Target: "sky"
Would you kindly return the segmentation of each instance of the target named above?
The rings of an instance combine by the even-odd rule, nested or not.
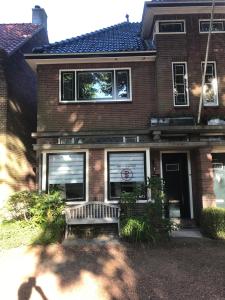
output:
[[[125,15],[129,14],[130,18],[130,22],[137,22],[141,21],[144,4],[144,0],[62,0],[0,0],[0,23],[24,23],[31,22],[32,18],[32,9],[36,4],[44,8],[48,16],[48,33],[50,42],[58,41],[76,36],[97,30],[106,27],[126,21]]]

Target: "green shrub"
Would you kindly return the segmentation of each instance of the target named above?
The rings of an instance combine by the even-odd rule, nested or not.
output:
[[[175,227],[174,223],[169,219],[164,217],[165,215],[165,203],[164,184],[163,180],[158,177],[151,177],[153,178],[148,178],[148,182],[146,188],[151,190],[151,195],[152,201],[144,204],[144,213],[142,217],[135,216],[135,207],[137,199],[139,199],[142,193],[142,189],[138,189],[131,193],[122,193],[120,203],[122,212],[121,217],[121,236],[130,241],[146,241],[155,242],[169,237],[169,234]]]
[[[20,191],[15,193],[11,195],[7,203],[6,204],[6,208],[9,213],[10,218],[14,219],[15,220],[26,220],[26,221],[32,217],[32,214],[30,210],[35,204],[35,199],[34,195],[38,194],[35,192],[24,191]]]
[[[62,217],[62,213],[64,209],[64,201],[61,192],[56,190],[53,190],[48,193],[43,193],[23,191],[15,193],[12,195],[6,205],[9,212],[10,212],[12,219],[17,220],[31,220],[38,224],[51,223],[57,220]]]
[[[7,208],[11,216],[11,223],[17,222],[19,228],[20,224],[21,226],[21,232],[26,231],[21,224],[28,224],[28,223],[32,226],[26,230],[33,228],[39,228],[39,236],[36,235],[33,241],[34,244],[46,244],[55,242],[61,240],[64,232],[65,226],[65,218],[63,214],[64,209],[65,205],[64,200],[60,191],[56,190],[51,190],[48,194],[44,193],[22,191],[14,194],[10,198],[7,204]]]
[[[201,227],[203,234],[211,238],[215,238],[216,239],[221,238],[225,238],[225,209],[221,208],[207,208],[202,211],[201,220]]]
[[[122,192],[120,196],[119,203],[121,210],[121,216],[127,218],[125,217],[129,217],[133,216],[134,212],[134,210],[137,199],[139,199],[139,198],[141,194],[141,189],[140,187],[136,187],[136,189],[132,192]]]
[[[42,224],[58,222],[58,219],[62,219],[62,216],[65,204],[60,191],[50,191],[49,194],[44,193],[40,193],[40,194],[36,193],[33,195],[35,199],[33,207],[29,208],[32,215],[32,220],[38,224],[42,225]]]
[[[154,241],[154,234],[152,229],[146,217],[129,217],[131,218],[126,218],[122,220],[121,225],[121,235],[127,240],[133,242],[150,241]]]

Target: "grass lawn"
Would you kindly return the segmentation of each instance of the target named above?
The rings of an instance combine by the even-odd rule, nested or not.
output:
[[[9,249],[18,247],[22,246],[35,245],[46,245],[54,243],[61,241],[64,234],[64,224],[61,222],[53,224],[47,224],[44,226],[39,226],[34,223],[25,221],[13,221],[9,222],[5,222],[0,225],[0,249]]]
[[[40,227],[36,226],[31,223],[23,221],[19,221],[15,222],[5,222],[1,224],[0,225],[0,249],[7,249],[14,248],[25,245],[29,245],[31,244],[41,235],[42,231]]]

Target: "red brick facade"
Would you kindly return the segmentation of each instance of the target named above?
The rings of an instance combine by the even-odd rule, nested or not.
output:
[[[38,105],[37,144],[38,153],[47,153],[52,150],[56,152],[85,149],[89,151],[88,183],[89,201],[105,200],[107,185],[107,177],[105,176],[107,165],[104,154],[105,149],[110,148],[112,151],[122,147],[125,151],[137,151],[136,149],[150,150],[150,164],[151,174],[162,176],[162,168],[160,158],[160,152],[167,151],[187,153],[188,163],[189,192],[193,211],[191,218],[199,218],[202,207],[215,206],[216,202],[213,183],[212,157],[211,153],[218,149],[225,152],[225,144],[223,140],[214,143],[213,140],[206,140],[213,130],[206,126],[206,121],[211,117],[225,116],[225,74],[224,70],[225,58],[224,52],[225,46],[224,33],[213,34],[209,56],[209,61],[215,61],[216,65],[219,90],[219,107],[203,108],[201,126],[193,126],[193,130],[185,135],[182,129],[174,134],[166,130],[159,129],[158,139],[154,141],[152,131],[148,131],[150,124],[150,117],[157,117],[192,116],[197,117],[202,75],[201,63],[204,61],[207,35],[199,33],[199,18],[209,18],[209,15],[196,15],[163,16],[159,19],[186,19],[186,34],[155,35],[155,41],[157,50],[155,61],[117,62],[111,63],[81,63],[67,64],[63,62],[58,64],[41,64],[37,66],[38,82]],[[59,103],[59,88],[60,84],[59,71],[70,69],[103,69],[105,68],[131,68],[132,102],[116,103],[75,103],[65,104]],[[75,136],[85,134],[93,137],[101,135],[101,131],[114,135],[123,135],[122,130],[129,130],[131,135],[134,130],[142,130],[149,142],[126,144],[121,143],[113,144],[100,144],[96,142],[69,146],[58,145],[56,140],[64,135]],[[186,62],[188,71],[189,97],[189,106],[184,108],[174,107],[173,96],[172,62]],[[213,133],[216,137],[224,135],[223,127],[220,132]],[[214,18],[221,18],[225,16],[218,15]],[[162,132],[167,137],[161,138]]]
[[[90,64],[54,65],[38,66],[38,82],[39,86],[38,103],[38,132],[53,131],[72,131],[77,132],[99,130],[145,129],[148,128],[149,116],[155,112],[156,101],[155,98],[155,75],[154,62],[133,62],[129,63],[114,63]],[[127,67],[131,68],[132,88],[132,102],[122,103],[98,103],[94,104],[86,103],[77,103],[65,104],[59,103],[59,69],[84,69],[125,68]],[[49,119],[49,114],[55,117]]]

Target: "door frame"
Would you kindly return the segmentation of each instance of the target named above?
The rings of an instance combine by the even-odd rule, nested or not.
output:
[[[190,151],[186,150],[176,151],[177,150],[173,150],[169,151],[160,151],[160,176],[161,180],[163,177],[163,173],[162,158],[162,154],[166,154],[181,153],[186,153],[187,155],[187,160],[188,172],[187,176],[188,174],[189,196],[190,214],[191,219],[194,219],[193,202],[193,198],[192,181],[191,164]]]

